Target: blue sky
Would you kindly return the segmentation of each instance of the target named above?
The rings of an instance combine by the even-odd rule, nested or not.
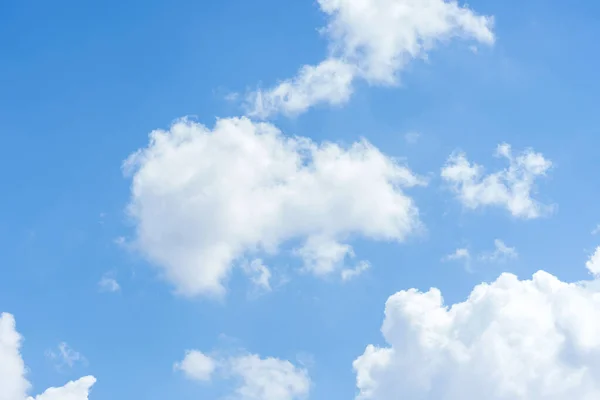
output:
[[[141,222],[127,213],[133,177],[122,174],[122,163],[137,150],[149,147],[148,134],[155,129],[168,130],[174,120],[189,115],[212,131],[217,119],[249,114],[242,98],[260,88],[265,94],[283,80],[294,77],[302,65],[316,65],[328,56],[328,36],[317,31],[332,19],[315,1],[232,0],[208,2],[102,2],[101,6],[72,1],[47,2],[37,1],[5,2],[0,6],[0,126],[3,133],[0,160],[3,193],[0,211],[0,312],[12,313],[24,341],[20,350],[34,394],[89,374],[97,377],[90,399],[218,399],[235,390],[235,378],[198,383],[174,367],[190,349],[231,354],[242,351],[289,361],[310,375],[310,399],[348,399],[358,394],[352,363],[371,344],[387,346],[380,332],[387,298],[400,290],[439,288],[447,305],[465,301],[475,286],[508,271],[525,280],[541,269],[568,283],[590,278],[584,265],[600,241],[591,232],[600,221],[598,171],[600,58],[595,50],[600,28],[596,22],[600,4],[590,1],[469,2],[472,12],[493,17],[494,45],[481,44],[477,37],[444,41],[427,52],[427,61],[416,58],[398,72],[398,86],[369,82],[368,72],[358,73],[351,96],[339,104],[318,103],[295,115],[275,113],[266,119],[284,133],[348,146],[364,137],[384,155],[397,158],[429,184],[401,189],[418,207],[423,230],[390,240],[373,239],[359,229],[349,233],[356,260],[367,260],[372,268],[345,283],[336,276],[311,276],[291,250],[303,241],[302,233],[281,242],[278,254],[258,253],[273,273],[285,273],[286,281],[257,296],[237,257],[221,297],[177,294],[177,282],[164,276],[169,267],[162,266],[135,240]],[[515,155],[530,148],[553,163],[545,176],[536,178],[532,198],[556,208],[540,218],[518,218],[502,205],[467,208],[439,174],[451,154],[460,151],[490,174],[508,165],[493,154],[500,143],[510,143]],[[158,237],[179,233],[183,243],[195,243],[195,235],[217,235],[212,226],[162,230],[157,220]],[[63,342],[86,358],[70,365],[48,355]],[[496,238],[515,250],[519,256],[485,261],[479,255],[493,251]],[[442,261],[460,247],[468,250],[472,260]],[[98,284],[105,277],[118,281],[119,291],[101,291]],[[369,399],[395,399],[379,388]],[[221,210],[217,208],[193,218],[204,226],[201,217]],[[408,133],[419,133],[415,141],[405,139]],[[374,7],[387,2],[371,0]]]

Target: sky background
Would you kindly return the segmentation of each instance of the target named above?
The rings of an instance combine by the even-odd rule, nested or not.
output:
[[[365,137],[386,154],[404,159],[415,173],[432,176],[429,186],[405,190],[417,202],[426,231],[400,244],[360,240],[353,243],[355,251],[374,266],[359,278],[345,283],[302,275],[262,296],[249,296],[249,283],[238,270],[233,272],[224,300],[180,298],[145,259],[116,242],[119,237],[131,238],[135,228],[124,210],[130,198],[130,182],[120,167],[129,154],[147,145],[149,131],[168,128],[176,118],[190,115],[211,128],[217,118],[244,114],[238,102],[227,100],[227,94],[271,86],[295,74],[301,65],[316,63],[326,55],[327,43],[317,30],[327,22],[313,1],[236,0],[218,1],[106,1],[93,5],[75,1],[5,1],[0,3],[0,182],[0,310],[12,313],[25,340],[22,351],[36,393],[87,374],[98,377],[92,399],[177,399],[216,398],[227,392],[229,383],[198,384],[173,371],[173,363],[182,359],[185,349],[244,348],[251,352],[306,364],[313,383],[311,399],[348,399],[356,393],[352,363],[368,343],[384,345],[380,330],[386,298],[401,289],[439,287],[448,305],[466,299],[475,284],[493,280],[504,270],[526,279],[541,268],[570,283],[588,277],[584,264],[600,240],[590,233],[600,221],[598,168],[600,84],[597,39],[600,35],[600,3],[593,1],[470,1],[470,8],[495,18],[496,44],[471,51],[469,42],[454,41],[429,53],[429,61],[413,61],[401,75],[401,87],[374,87],[358,81],[353,97],[343,106],[320,105],[297,117],[275,117],[272,122],[287,134],[346,143]],[[498,143],[509,142],[516,152],[531,147],[554,162],[549,175],[536,181],[536,199],[558,207],[550,217],[526,221],[512,217],[503,208],[465,210],[439,178],[439,170],[457,148],[491,172],[506,165],[492,156]],[[474,254],[493,250],[496,238],[517,249],[518,258],[500,264],[473,261],[469,272],[461,262],[442,262],[443,257],[464,246]],[[87,360],[59,368],[47,353],[65,341]],[[118,281],[121,289],[114,293],[99,291],[98,283],[106,273]],[[288,266],[290,259],[282,256],[269,260],[272,265]],[[406,141],[406,133],[418,132],[418,141]]]

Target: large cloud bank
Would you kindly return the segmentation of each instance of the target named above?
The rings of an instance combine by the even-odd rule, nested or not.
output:
[[[440,290],[433,288],[423,294],[415,289],[400,291],[387,300],[382,331],[388,346],[381,349],[369,344],[363,354],[354,362],[360,399],[389,400],[402,398],[418,400],[474,400],[483,398],[493,400],[523,399],[532,400],[590,400],[600,398],[600,295],[597,282],[565,283],[547,272],[539,271],[529,280],[520,280],[514,275],[505,272],[494,283],[477,285],[466,301],[449,306],[445,306]],[[592,273],[597,272],[592,261],[587,265]]]

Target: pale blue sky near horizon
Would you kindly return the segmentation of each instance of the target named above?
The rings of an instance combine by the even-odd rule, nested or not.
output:
[[[98,378],[92,399],[175,399],[214,398],[228,391],[227,381],[206,385],[187,381],[172,368],[188,349],[242,348],[261,355],[306,362],[314,385],[310,399],[351,399],[356,391],[352,362],[369,343],[384,344],[380,331],[385,301],[393,292],[410,288],[440,288],[448,304],[464,300],[478,282],[494,280],[501,272],[512,272],[525,279],[541,268],[568,282],[586,279],[585,262],[600,240],[590,233],[600,221],[599,197],[600,97],[600,53],[595,50],[600,32],[600,4],[593,1],[468,2],[472,10],[495,17],[496,44],[473,51],[468,42],[454,41],[431,52],[427,61],[414,61],[401,75],[401,86],[393,88],[358,83],[350,101],[342,106],[319,106],[296,118],[278,117],[271,121],[286,134],[349,143],[364,137],[388,155],[405,159],[414,172],[432,177],[429,185],[405,190],[418,204],[426,231],[400,244],[357,240],[353,248],[374,266],[362,276],[344,284],[297,274],[287,284],[257,298],[247,297],[248,282],[235,272],[222,302],[201,298],[189,299],[174,295],[172,286],[138,255],[114,243],[118,237],[132,237],[133,227],[125,212],[131,183],[120,168],[128,155],[147,145],[149,131],[168,128],[175,119],[190,115],[211,128],[219,117],[244,115],[239,103],[226,100],[227,94],[269,86],[294,75],[301,65],[319,62],[326,54],[327,44],[318,31],[326,19],[312,1],[232,0],[218,2],[108,1],[92,5],[74,1],[5,1],[0,4],[0,177],[3,189],[0,211],[0,310],[14,314],[24,341],[22,352],[36,393],[90,373]],[[536,198],[557,208],[551,216],[528,221],[514,218],[505,209],[464,210],[438,176],[450,153],[459,149],[492,172],[505,162],[492,156],[498,143],[509,142],[516,151],[532,148],[554,162],[549,175],[536,181]],[[470,273],[461,262],[442,262],[442,258],[462,246],[476,253],[493,250],[495,238],[518,250],[518,259],[498,264],[475,262]],[[87,361],[59,371],[45,353],[63,341],[84,355]],[[98,281],[110,272],[122,287],[118,293],[99,293]],[[420,134],[413,144],[404,139],[412,131]],[[270,261],[284,265],[291,261],[283,256]]]

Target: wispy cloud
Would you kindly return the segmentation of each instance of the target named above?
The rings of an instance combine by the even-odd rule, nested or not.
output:
[[[471,258],[470,251],[466,248],[459,248],[454,251],[454,252],[446,256],[441,260],[446,261],[467,260]]]
[[[366,271],[371,267],[370,263],[366,261],[361,261],[353,268],[349,269],[345,269],[341,271],[341,277],[343,281],[347,281],[352,279],[360,275]]]
[[[66,342],[61,342],[55,350],[46,350],[46,356],[51,359],[57,363],[56,367],[60,369],[66,366],[70,368],[74,367],[78,363],[88,364],[84,356],[80,353],[71,348]]]
[[[518,254],[516,248],[507,246],[501,239],[495,239],[494,244],[494,249],[490,251],[485,251],[473,256],[467,248],[457,248],[454,252],[443,257],[442,261],[446,262],[451,261],[464,261],[466,269],[470,269],[471,261],[474,259],[481,262],[504,262],[508,260],[517,258]]]
[[[413,131],[406,133],[404,136],[405,141],[409,144],[414,144],[420,139],[421,135],[420,133],[415,131]]]
[[[515,248],[507,246],[502,240],[498,239],[494,240],[495,249],[490,252],[482,253],[478,258],[483,261],[494,262],[499,262],[506,261],[510,259],[514,259],[518,257],[518,254]]]
[[[98,283],[99,290],[102,292],[116,292],[120,290],[121,288],[119,284],[114,277],[110,276],[110,274],[107,274],[102,277]]]

